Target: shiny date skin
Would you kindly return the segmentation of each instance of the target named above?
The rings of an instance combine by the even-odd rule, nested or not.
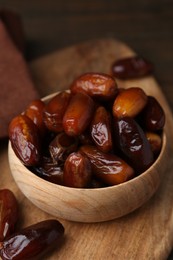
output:
[[[91,164],[93,173],[95,176],[97,178],[104,182],[105,184],[110,185],[116,185],[122,183],[131,179],[135,176],[133,168],[130,166],[123,160],[117,156],[113,154],[105,153],[101,152],[96,146],[85,145],[80,148],[80,152],[85,154],[89,159]]]
[[[69,154],[76,151],[78,146],[78,140],[77,138],[72,136],[68,136],[66,133],[62,132],[58,134],[57,135],[54,139],[53,139],[49,145],[49,151],[54,162],[54,163],[58,163],[60,160],[60,162],[64,162]]]
[[[141,88],[137,87],[130,87],[132,88],[125,89],[119,93],[115,99],[112,110],[113,110],[113,115],[116,117],[120,118],[126,116],[134,117],[138,115],[146,105],[147,103],[147,96],[143,90]]]
[[[24,114],[30,118],[37,126],[42,136],[44,136],[46,131],[46,127],[43,121],[43,112],[45,107],[45,103],[42,100],[38,99],[37,100],[33,100],[29,105],[24,112]]]
[[[101,106],[96,109],[96,110],[93,118],[91,124],[90,128],[91,136],[94,142],[99,149],[104,152],[109,152],[112,148],[112,138],[111,119],[110,115],[107,111],[103,106]]]
[[[54,163],[52,159],[53,158],[47,157],[43,157],[41,162],[39,166],[35,167],[29,167],[29,171],[30,170],[35,174],[41,178],[48,181],[56,184],[63,185],[63,168],[61,164],[59,165]]]
[[[160,135],[154,132],[146,132],[145,134],[147,138],[147,139],[149,142],[154,155],[157,156],[159,153],[161,149],[162,145],[162,139]]]
[[[125,118],[117,119],[115,120],[115,124],[116,142],[118,145],[120,149],[125,156],[127,160],[137,172],[138,173],[140,173],[146,170],[152,164],[154,160],[153,153],[151,149],[150,145],[142,129],[136,122],[133,118],[127,117],[123,117]]]
[[[70,93],[64,91],[59,93],[54,97],[47,103],[43,112],[43,120],[47,128],[51,131],[58,133],[62,131],[63,131],[63,127],[62,123],[63,117],[70,100]]]
[[[2,242],[0,244],[0,255],[3,260],[13,260],[30,259],[34,259],[41,256],[48,251],[59,246],[59,245],[62,240],[64,232],[64,228],[62,224],[56,220],[50,219],[52,220],[46,220],[33,225],[26,228],[12,235]]]
[[[154,69],[153,70],[153,66],[151,62],[143,58],[138,56],[134,56],[134,57],[123,58],[116,61],[112,64],[111,70],[111,74],[116,78],[126,80],[124,79],[129,79],[143,77],[148,75],[152,73]]]
[[[102,73],[87,73],[82,75],[75,80],[74,81],[70,87],[72,93],[76,93],[81,92],[85,93],[92,97],[97,98],[104,100],[108,100],[114,98],[116,95],[118,91],[117,89],[117,85],[114,78],[109,75]]]
[[[94,109],[95,107],[94,102],[91,97],[86,94],[82,93],[78,93],[73,95],[67,108],[63,118],[63,128],[67,135],[72,136],[77,136],[83,133],[89,125],[93,115]]]
[[[41,157],[41,142],[38,127],[34,124],[32,120],[25,115],[19,115],[14,118],[11,122],[9,126],[9,137],[13,149],[18,158],[22,161],[24,165],[29,166],[30,166],[38,165],[39,162]]]
[[[92,173],[91,166],[90,162],[87,157],[79,152],[73,152],[75,153],[71,153],[66,160],[64,166],[64,176],[63,174],[64,185],[69,187],[78,188],[84,188],[88,187],[91,181]]]
[[[15,227],[17,223],[19,214],[18,203],[15,196],[14,196],[13,192],[8,189],[1,189],[0,192],[0,241],[2,241],[11,234],[15,231]]]
[[[146,106],[139,116],[139,120],[141,124],[146,130],[151,131],[157,131],[162,130],[165,124],[165,114],[163,109],[157,100],[152,96],[148,96],[148,101]]]

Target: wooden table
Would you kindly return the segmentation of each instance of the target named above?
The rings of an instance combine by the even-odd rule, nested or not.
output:
[[[77,0],[73,1],[40,0],[20,1],[21,0],[9,1],[1,0],[0,7],[13,9],[19,12],[22,17],[26,35],[28,56],[31,60],[56,50],[87,40],[102,38],[114,38],[119,39],[131,46],[136,52],[151,60],[155,66],[155,74],[170,105],[173,111],[173,91],[172,87],[173,79],[173,74],[172,70],[173,66],[173,35],[172,31],[173,25],[173,4],[172,0],[152,0],[148,1],[144,0],[138,1],[116,1],[112,0],[106,1],[102,0],[82,1]],[[5,147],[5,142],[1,144]],[[173,259],[173,255],[169,259]]]

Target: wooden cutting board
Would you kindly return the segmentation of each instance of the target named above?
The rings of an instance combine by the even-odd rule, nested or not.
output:
[[[45,259],[79,260],[83,259],[88,260],[92,259],[107,260],[115,259],[120,260],[132,259],[149,260],[166,260],[172,248],[173,243],[173,161],[171,157],[167,164],[167,169],[162,183],[155,195],[144,205],[139,209],[132,213],[119,219],[103,223],[85,224],[60,220],[65,228],[65,240],[61,247],[45,257]],[[114,60],[119,58],[133,55],[134,53],[129,47],[122,43],[112,39],[108,40],[101,40],[91,41],[81,44],[56,52],[32,62],[30,66],[34,81],[41,97],[59,90],[67,89],[74,78],[84,72],[92,71],[109,73],[111,64]],[[0,151],[0,188],[10,188],[15,194],[19,202],[21,215],[19,227],[23,227],[42,220],[51,218],[53,217],[37,208],[29,201],[22,194],[14,182],[10,173],[7,154],[7,141],[1,142]],[[118,81],[119,86],[140,86],[144,88],[148,94],[154,94],[159,87],[154,78],[147,77],[139,80]],[[163,106],[167,106],[167,122],[169,129],[173,128],[172,115],[163,95],[161,102]],[[173,153],[173,135],[169,130],[168,137],[170,140],[170,155]]]

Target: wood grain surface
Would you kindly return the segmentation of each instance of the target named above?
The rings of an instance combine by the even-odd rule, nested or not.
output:
[[[156,193],[150,201],[134,212],[126,216],[119,219],[107,222],[94,224],[85,224],[61,220],[65,227],[65,240],[60,249],[45,257],[45,259],[102,259],[133,259],[151,259],[163,260],[167,258],[172,248],[173,242],[173,206],[172,208],[173,192],[172,186],[173,180],[173,174],[172,170],[173,162],[171,158],[167,161],[167,169],[161,185]],[[109,72],[112,61],[121,57],[133,54],[133,51],[120,42],[111,39],[105,40],[92,41],[62,50],[32,62],[30,66],[35,83],[42,96],[49,94],[55,91],[68,88],[69,84],[73,78],[85,71],[94,71]],[[22,194],[14,182],[10,173],[7,155],[7,142],[1,144],[0,163],[0,168],[1,174],[0,178],[1,188],[7,187],[14,191],[20,204],[21,214],[21,220],[19,226],[22,227],[44,219],[52,218],[53,217],[43,212],[30,203]],[[140,80],[122,81],[118,81],[119,86],[145,86],[150,94],[154,93],[158,85],[154,78],[148,77]],[[172,116],[168,106],[166,106],[167,112],[167,122],[169,130],[173,128],[172,121]],[[167,137],[172,141],[172,133],[170,130]],[[170,155],[173,151],[173,147],[170,140]],[[163,94],[160,102],[166,103]],[[158,90],[160,96],[162,92]]]

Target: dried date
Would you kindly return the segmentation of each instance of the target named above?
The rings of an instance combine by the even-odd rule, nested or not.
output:
[[[153,154],[157,156],[159,153],[161,149],[162,145],[162,139],[160,135],[156,133],[152,132],[146,132],[145,134],[147,138],[148,142],[149,141],[151,148],[151,149],[153,152]]]
[[[123,160],[117,156],[113,154],[105,153],[101,152],[96,146],[85,145],[80,148],[80,151],[86,155],[89,159],[91,163],[93,174],[99,179],[105,183],[109,185],[116,185],[124,182],[129,180],[134,177],[134,170]]]
[[[129,161],[129,162],[138,173],[140,173],[146,170],[152,164],[154,160],[153,153],[151,149],[150,145],[142,129],[136,122],[133,118],[129,117],[123,117],[125,118],[117,119],[115,120],[115,124],[116,142],[121,150],[125,156],[127,161]]]
[[[19,214],[18,209],[18,203],[15,196],[14,196],[13,192],[8,189],[3,189],[1,190],[0,191],[0,241],[2,241],[7,237],[14,232],[16,224],[17,223]]]
[[[78,146],[78,140],[77,138],[72,136],[68,136],[66,133],[62,132],[61,132],[53,139],[49,145],[49,151],[54,162],[54,163],[58,163],[60,160],[60,162],[64,162],[69,154],[76,151]]]
[[[38,127],[36,126],[32,120],[25,115],[19,115],[12,120],[9,126],[9,136],[11,143],[13,149],[18,158],[27,166],[32,166],[36,165],[40,162],[41,156],[41,141],[40,139]]]
[[[42,136],[44,136],[46,131],[46,127],[43,121],[43,111],[45,107],[45,103],[42,100],[38,99],[39,100],[34,100],[32,101],[24,112],[24,114],[30,118],[37,126]]]
[[[153,71],[153,66],[151,62],[143,58],[138,56],[134,56],[134,57],[123,58],[118,60],[113,63],[111,69],[111,73],[115,78],[124,79],[129,79],[143,77],[148,75],[152,73]]]
[[[85,93],[92,97],[98,98],[103,100],[107,100],[111,99],[115,97],[118,91],[117,89],[117,85],[114,79],[114,78],[109,75],[102,73],[86,73],[77,78],[71,85],[70,88],[72,92],[72,93],[76,93],[81,92]]]
[[[134,87],[132,87],[128,89],[125,89],[119,93],[119,94],[116,98],[113,105],[113,115],[116,117],[120,118],[126,116],[134,117],[138,115],[140,113],[147,103],[147,96],[144,91],[140,88]]]
[[[104,152],[109,152],[112,148],[112,137],[111,120],[110,115],[107,111],[103,106],[101,106],[96,109],[90,128],[91,128],[91,136],[94,142],[99,149]]]
[[[67,107],[70,100],[70,93],[63,91],[58,94],[49,101],[48,104],[47,103],[43,112],[43,119],[46,126],[49,130],[54,132],[57,133],[63,131],[63,127],[62,123],[63,117]]]
[[[7,238],[2,242],[0,242],[0,255],[3,260],[13,260],[30,259],[34,259],[34,257],[39,257],[46,253],[51,249],[57,248],[61,241],[63,237],[64,232],[64,228],[62,224],[56,220],[46,220],[23,229]]]
[[[148,100],[147,104],[144,109],[140,114],[139,116],[139,120],[144,129],[145,129],[148,131],[157,131],[162,130],[165,124],[165,114],[163,109],[157,100],[152,96],[148,96]]]
[[[57,184],[63,185],[63,165],[61,164],[55,164],[52,159],[52,158],[47,157],[43,157],[41,162],[39,166],[35,167],[30,167],[29,169],[34,173],[40,177],[50,182]]]
[[[88,187],[89,183],[91,182],[91,178],[92,174],[90,161],[89,161],[87,157],[79,152],[75,152],[77,153],[71,153],[66,160],[64,166],[64,177],[63,175],[64,184],[69,187],[80,188],[84,188]]]
[[[89,124],[92,118],[94,110],[94,102],[91,97],[86,94],[82,93],[78,93],[73,95],[67,108],[63,118],[63,128],[67,135],[72,136],[77,136],[81,134],[85,131]]]

